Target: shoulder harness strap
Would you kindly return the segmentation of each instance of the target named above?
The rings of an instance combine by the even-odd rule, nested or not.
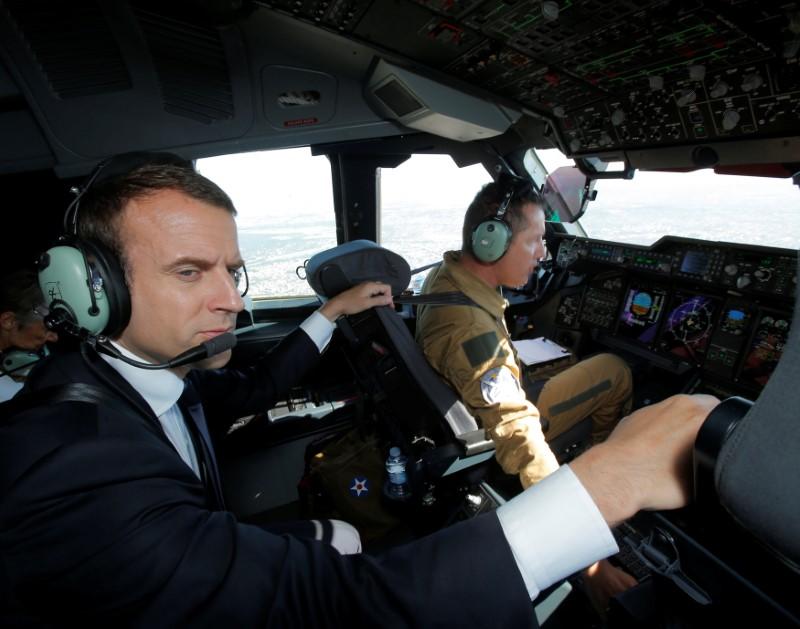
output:
[[[103,389],[93,385],[82,383],[73,383],[64,385],[51,386],[37,391],[25,392],[5,402],[0,404],[0,422],[5,422],[10,420],[15,416],[23,412],[34,408],[66,402],[82,402],[97,405],[103,405],[120,406],[120,400]]]

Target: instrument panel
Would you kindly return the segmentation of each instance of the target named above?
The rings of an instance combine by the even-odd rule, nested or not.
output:
[[[601,2],[516,2],[505,0],[266,0],[262,3],[306,21],[400,53],[410,59],[488,91],[502,95],[549,118],[570,157],[604,151],[692,145],[716,141],[764,139],[798,135],[800,106],[800,52],[796,23],[797,2],[769,3],[754,0],[681,2],[674,0],[608,0]]]
[[[555,263],[563,269],[579,261],[597,262],[616,267],[672,279],[688,280],[712,286],[729,288],[745,294],[766,295],[793,300],[797,284],[797,272],[796,253],[790,250],[740,245],[729,243],[717,243],[667,236],[649,247],[630,245],[567,236],[560,242]]]
[[[556,266],[579,274],[586,270],[589,278],[580,294],[573,293],[562,295],[555,324],[568,329],[588,329],[598,336],[614,342],[614,346],[658,359],[659,364],[699,368],[706,375],[736,384],[747,390],[757,391],[766,384],[781,356],[788,337],[797,278],[797,254],[790,250],[717,243],[666,236],[649,248],[567,236],[557,245]]]

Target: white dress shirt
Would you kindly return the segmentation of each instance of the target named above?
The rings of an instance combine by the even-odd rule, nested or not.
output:
[[[329,343],[336,326],[317,310],[299,325],[316,345],[321,354]]]
[[[7,375],[0,376],[0,403],[9,400],[16,395],[23,386],[23,382],[17,382]]]
[[[531,599],[535,598],[539,592],[556,582],[602,559],[619,551],[616,541],[594,502],[567,464],[559,469],[497,509],[497,514]]]

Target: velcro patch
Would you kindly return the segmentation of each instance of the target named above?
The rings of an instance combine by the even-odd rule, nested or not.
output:
[[[522,390],[518,381],[510,369],[503,367],[498,367],[489,370],[483,374],[480,381],[481,393],[484,400],[487,404],[493,404],[504,401],[517,400],[524,396]]]
[[[506,353],[500,346],[497,335],[494,331],[489,331],[462,343],[462,348],[470,363],[474,367],[478,366],[492,359],[496,356],[505,357]]]

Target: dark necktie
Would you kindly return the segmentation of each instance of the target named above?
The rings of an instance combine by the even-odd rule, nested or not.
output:
[[[193,387],[187,385],[178,403],[193,439],[203,482],[204,482],[212,506],[223,511],[225,507],[220,477],[213,445],[208,428],[201,402]]]

